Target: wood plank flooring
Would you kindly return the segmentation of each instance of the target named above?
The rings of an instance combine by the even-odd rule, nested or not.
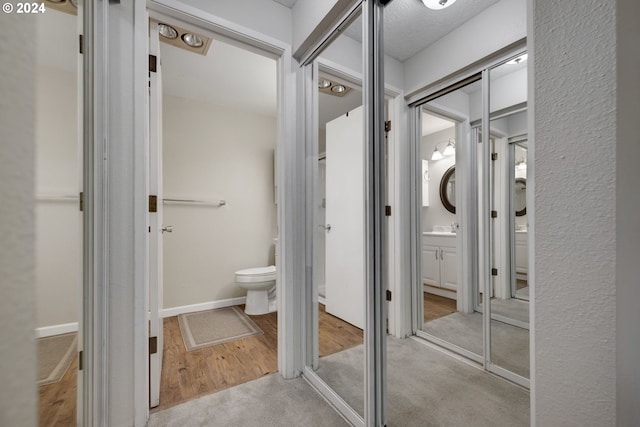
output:
[[[39,401],[39,426],[44,427],[65,426],[76,426],[77,390],[77,379],[78,359],[77,354],[67,371],[59,382],[38,387]]]
[[[424,321],[425,323],[456,312],[456,300],[424,292]]]
[[[185,351],[176,316],[164,319],[164,349],[160,396],[160,405],[152,411],[164,409],[204,395],[209,394],[277,372],[277,312],[258,316],[249,316],[265,333],[235,341],[189,352]],[[319,311],[319,350],[321,357],[350,348],[363,342],[362,330],[326,313],[322,304]]]

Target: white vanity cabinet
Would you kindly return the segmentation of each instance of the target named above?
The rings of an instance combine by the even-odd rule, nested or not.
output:
[[[422,260],[422,272],[423,284],[452,291],[457,291],[457,267],[456,236],[452,233],[428,233],[423,233]]]
[[[515,261],[516,275],[518,279],[526,279],[528,272],[528,232],[524,231],[515,231]]]

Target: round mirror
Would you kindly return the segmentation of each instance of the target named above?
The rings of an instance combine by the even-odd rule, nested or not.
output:
[[[515,182],[514,193],[514,200],[515,216],[522,216],[526,215],[526,178],[516,178]]]
[[[455,199],[455,165],[447,169],[443,175],[442,179],[440,183],[440,196],[442,203],[446,210],[452,213],[456,214]]]

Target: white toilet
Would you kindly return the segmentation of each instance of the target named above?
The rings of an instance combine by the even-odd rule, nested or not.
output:
[[[276,291],[276,266],[269,266],[240,270],[235,272],[235,282],[242,288],[247,290],[245,313],[249,315],[260,315],[269,313],[277,310]]]

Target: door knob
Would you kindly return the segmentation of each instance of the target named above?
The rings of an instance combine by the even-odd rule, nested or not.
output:
[[[173,227],[170,225],[166,226],[162,226],[161,230],[163,233],[166,232],[171,233],[173,231]]]
[[[326,231],[330,231],[331,229],[331,224],[327,224],[323,226],[320,227],[323,227]]]

